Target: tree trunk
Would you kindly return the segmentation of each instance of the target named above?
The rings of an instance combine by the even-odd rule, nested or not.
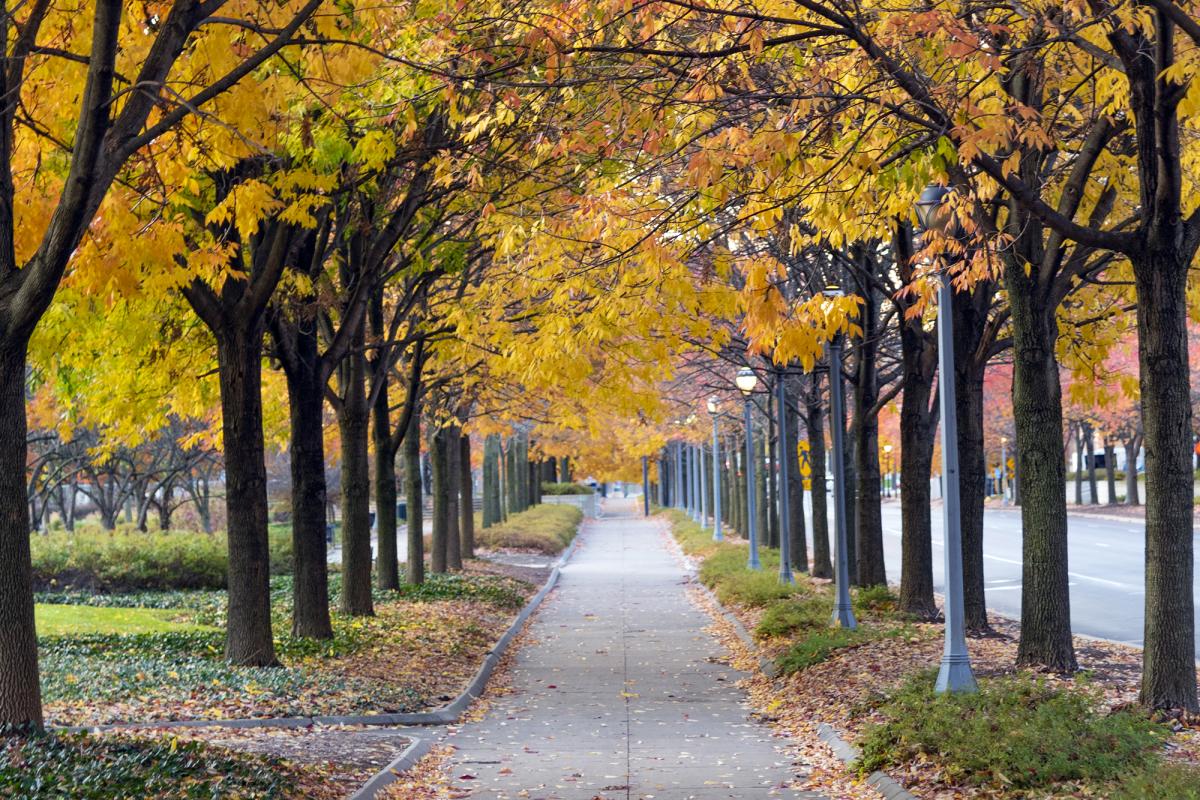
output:
[[[406,522],[407,536],[406,581],[410,584],[418,585],[424,583],[425,575],[424,556],[423,511],[421,468],[421,442],[419,398],[413,398],[408,401],[418,404],[411,415],[404,440],[404,467],[406,487]]]
[[[1141,400],[1145,444],[1146,504],[1145,636],[1141,703],[1156,708],[1183,708],[1193,712],[1200,710],[1197,700],[1193,566],[1193,521],[1192,420],[1187,322],[1187,279],[1190,259],[1182,257],[1176,240],[1164,233],[1161,247],[1132,257],[1136,286]]]
[[[900,330],[903,368],[903,393],[900,418],[900,470],[902,530],[901,539],[901,579],[899,603],[901,610],[922,619],[936,619],[938,612],[934,597],[931,530],[930,485],[938,414],[933,388],[937,354],[935,337],[925,330],[920,318],[902,321]]]
[[[460,513],[461,521],[460,526],[461,554],[463,559],[475,559],[474,511],[470,437],[464,433],[460,438]]]
[[[983,549],[986,465],[983,424],[983,382],[985,367],[977,353],[986,325],[987,309],[980,310],[972,293],[957,292],[953,302],[954,317],[956,404],[960,474],[959,480],[964,586],[964,621],[968,630],[977,632],[989,630],[986,612]]]
[[[764,444],[764,466],[766,490],[766,505],[768,529],[766,533],[767,546],[777,549],[780,545],[778,505],[779,501],[779,488],[775,455],[778,444],[775,401],[776,391],[768,381],[767,421],[766,440]]]
[[[1110,439],[1106,436],[1104,440],[1105,468],[1106,476],[1107,500],[1107,505],[1113,505],[1117,504],[1116,482],[1115,475],[1115,448]]]
[[[756,505],[756,525],[759,546],[770,543],[766,540],[769,533],[769,516],[767,504],[766,489],[767,483],[765,450],[766,450],[765,431],[759,430],[754,442],[755,476],[754,486]]]
[[[448,494],[448,501],[446,509],[447,519],[446,549],[448,570],[462,571],[462,556],[460,526],[460,482],[461,474],[460,467],[461,453],[460,446],[461,430],[456,426],[451,426],[446,431],[445,441]]]
[[[327,493],[323,433],[323,388],[316,366],[317,342],[314,329],[311,336],[302,330],[296,340],[301,351],[298,372],[286,371],[290,419],[289,446],[290,462],[294,585],[292,632],[294,636],[320,639],[332,638],[333,634],[329,610],[326,517]]]
[[[278,664],[274,651],[270,607],[267,480],[265,464],[262,413],[261,370],[263,331],[261,324],[248,326],[249,330],[214,330],[218,344],[218,372],[221,394],[228,542],[228,595],[226,657],[233,664],[241,666],[274,666]]]
[[[1081,428],[1085,437],[1085,441],[1087,464],[1087,469],[1090,495],[1089,500],[1090,504],[1098,504],[1098,492],[1095,462],[1094,442],[1093,427],[1089,422],[1083,422]]]
[[[1126,504],[1133,506],[1140,506],[1140,496],[1138,479],[1137,458],[1140,447],[1140,437],[1135,436],[1124,443],[1126,459],[1125,469],[1126,477]]]
[[[438,429],[433,435],[430,450],[430,455],[433,477],[433,512],[433,528],[431,552],[431,571],[438,574],[447,572],[448,561],[449,511],[451,486],[447,450],[447,432],[444,427]]]
[[[160,488],[161,495],[158,507],[159,524],[160,530],[165,531],[170,530],[172,519],[172,510],[171,499],[174,492],[174,486],[173,481],[167,481]]]
[[[801,572],[809,572],[807,534],[804,513],[804,489],[798,454],[800,416],[795,405],[796,398],[800,396],[799,376],[789,375],[784,378],[787,382],[785,408],[780,410],[781,416],[786,422],[786,434],[781,459],[788,459],[788,523],[791,566]]]
[[[400,584],[399,573],[397,523],[398,496],[395,457],[390,438],[391,426],[386,389],[380,391],[375,401],[373,412],[376,507],[376,534],[378,543],[376,556],[377,584],[382,589],[398,589]]]
[[[507,515],[519,512],[519,493],[518,480],[516,475],[517,453],[517,437],[510,437],[504,456],[505,472],[504,477]]]
[[[26,506],[27,425],[25,413],[26,342],[5,341],[0,351],[0,413],[4,423],[0,430],[0,541],[0,617],[4,622],[0,626],[0,721],[7,725],[41,727],[43,722],[38,663],[38,648],[35,628],[30,545],[30,524]]]
[[[819,377],[814,372],[810,378],[811,383],[805,417],[809,447],[809,456],[811,467],[811,486],[813,533],[813,577],[833,579],[829,533],[827,500],[824,416],[820,393]]]
[[[854,438],[855,452],[855,470],[857,478],[855,528],[857,567],[857,583],[861,586],[887,585],[883,540],[878,432],[878,418],[873,408],[878,399],[877,375],[878,341],[878,294],[873,291],[867,291],[860,317],[864,330],[859,346],[854,397],[856,434]]]
[[[1043,666],[1060,671],[1072,671],[1076,664],[1071,632],[1064,463],[1063,422],[1059,373],[1055,350],[1058,333],[1054,307],[1039,298],[1020,263],[1007,265],[1006,276],[1012,313],[1014,367],[1012,397],[1016,437],[1016,459],[1023,484],[1021,513],[1023,531],[1021,631],[1017,663]]]
[[[373,616],[371,565],[370,476],[368,444],[369,434],[369,411],[366,394],[366,359],[362,349],[365,337],[360,332],[351,351],[341,366],[342,374],[343,402],[337,414],[341,441],[342,559],[342,586],[340,608],[343,613],[353,616]]]
[[[843,437],[844,446],[843,459],[845,490],[847,545],[846,557],[849,574],[849,582],[851,586],[858,586],[857,548],[857,509],[855,500],[857,491],[857,473],[854,452],[857,430],[856,426],[843,426],[843,430],[849,429],[849,435]],[[834,480],[839,479],[834,475]]]
[[[483,496],[482,527],[486,529],[491,527],[499,522],[498,503],[498,489],[496,451],[497,436],[489,434],[484,441],[484,446],[482,470]]]
[[[1075,433],[1075,505],[1084,505],[1084,423],[1079,422],[1074,425]]]

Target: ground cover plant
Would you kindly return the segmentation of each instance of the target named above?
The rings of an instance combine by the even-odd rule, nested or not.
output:
[[[583,517],[581,510],[575,506],[546,504],[534,506],[518,515],[513,515],[507,522],[476,530],[476,545],[490,549],[527,549],[550,555],[558,554],[571,542]]]
[[[1166,729],[1153,723],[1144,712],[1121,710],[1106,714],[1097,712],[1095,699],[1082,689],[1060,687],[1026,673],[981,680],[977,694],[933,694],[934,673],[928,672],[912,677],[891,694],[879,710],[885,721],[867,727],[861,742],[863,754],[859,769],[866,772],[895,766],[916,758],[935,759],[951,782],[1027,791],[1064,782],[1099,785],[1149,765]]]
[[[0,796],[49,800],[125,800],[129,798],[195,800],[234,798],[241,800],[309,798],[320,800],[341,796],[324,778],[320,770],[301,767],[286,761],[210,747],[198,742],[183,742],[170,737],[153,738],[45,733],[26,737],[4,736],[0,740]]]
[[[425,584],[375,592],[376,616],[355,618],[334,614],[334,639],[314,640],[279,634],[276,643],[282,667],[240,667],[225,662],[223,644],[224,593],[218,592],[143,592],[133,596],[60,594],[54,599],[76,603],[53,606],[65,613],[73,609],[82,615],[117,612],[162,615],[179,621],[164,630],[75,632],[41,637],[42,683],[48,718],[54,723],[74,725],[157,719],[218,718],[412,712],[435,706],[456,695],[535,587],[529,583],[494,574],[431,575]],[[271,584],[276,631],[287,631],[291,608],[291,578],[278,575]],[[336,597],[341,578],[335,574],[331,583]],[[125,608],[127,600],[151,606]]]

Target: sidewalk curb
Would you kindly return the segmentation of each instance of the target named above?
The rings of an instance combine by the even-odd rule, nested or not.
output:
[[[691,558],[684,553],[669,529],[670,539],[687,566],[690,583],[700,588],[712,601],[723,618],[730,623],[735,633],[745,646],[753,652],[758,659],[760,670],[772,681],[778,676],[774,663],[762,655],[756,643],[741,621],[716,598],[715,594],[699,581]],[[858,750],[841,739],[836,730],[826,723],[820,723],[817,728],[817,737],[829,746],[836,758],[848,766],[860,756]],[[866,783],[888,800],[919,800],[894,779],[882,772],[876,771],[866,778]]]
[[[835,757],[848,766],[860,757],[859,750],[843,740],[834,728],[826,723],[820,723],[817,728],[817,737],[829,746]],[[881,771],[874,771],[867,778],[865,782],[889,800],[918,800],[915,796],[908,792],[900,783]]]
[[[208,720],[170,720],[115,723],[95,726],[72,726],[58,729],[71,732],[218,727],[241,729],[260,728],[297,728],[317,725],[408,726],[447,725],[457,722],[473,701],[481,695],[491,675],[513,640],[558,582],[561,571],[575,551],[585,525],[586,521],[580,524],[571,543],[563,552],[543,586],[529,601],[489,652],[467,687],[449,704],[430,712],[349,715],[332,715],[266,718],[251,718]]]
[[[432,743],[426,739],[413,738],[411,743],[398,757],[382,770],[376,774],[354,793],[350,796],[349,800],[372,800],[386,787],[397,780],[400,776],[418,763],[432,748]]]

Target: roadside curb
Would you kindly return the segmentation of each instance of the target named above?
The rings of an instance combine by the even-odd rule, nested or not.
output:
[[[349,796],[349,800],[372,800],[386,787],[397,780],[400,776],[418,763],[432,749],[432,744],[429,740],[414,738],[409,746],[392,762],[386,767],[375,775],[353,794]]]
[[[683,552],[668,526],[668,536],[687,567],[689,582],[698,587],[712,602],[717,610],[730,625],[740,640],[757,658],[760,669],[767,678],[774,680],[778,675],[774,662],[763,656],[756,642],[740,620],[719,601],[711,590],[699,582],[693,560]],[[848,765],[857,760],[860,754],[856,748],[844,741],[833,727],[821,722],[816,729],[817,737],[828,746],[838,760]],[[875,771],[865,781],[887,800],[919,800],[898,782],[883,772]]]
[[[860,757],[860,752],[856,748],[844,741],[833,727],[825,723],[820,723],[817,727],[817,737],[829,746],[835,757],[848,766]],[[908,792],[900,783],[881,771],[874,771],[866,779],[866,783],[877,791],[888,800],[917,800],[916,796]]]
[[[576,549],[587,520],[580,524],[572,541],[559,558],[542,588],[532,597],[489,652],[467,687],[450,703],[434,711],[427,712],[349,715],[330,715],[266,718],[251,718],[208,720],[175,720],[127,722],[93,726],[72,726],[58,729],[70,732],[219,727],[240,729],[261,728],[297,728],[317,725],[338,726],[431,726],[452,724],[458,721],[473,701],[481,695],[496,667],[519,632],[558,582],[561,571]]]

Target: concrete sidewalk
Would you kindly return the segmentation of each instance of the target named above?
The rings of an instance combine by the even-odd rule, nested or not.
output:
[[[668,550],[656,524],[642,520],[633,501],[609,500],[604,518],[587,526],[578,550],[562,574],[560,584],[531,626],[531,641],[517,656],[511,678],[514,692],[498,697],[483,721],[468,724],[446,741],[458,748],[449,767],[454,786],[482,799],[580,800],[813,798],[818,796],[782,788],[805,768],[795,764],[766,726],[749,721],[744,694],[735,684],[740,674],[725,664],[725,651],[704,629],[712,620],[688,600],[683,570]]]

